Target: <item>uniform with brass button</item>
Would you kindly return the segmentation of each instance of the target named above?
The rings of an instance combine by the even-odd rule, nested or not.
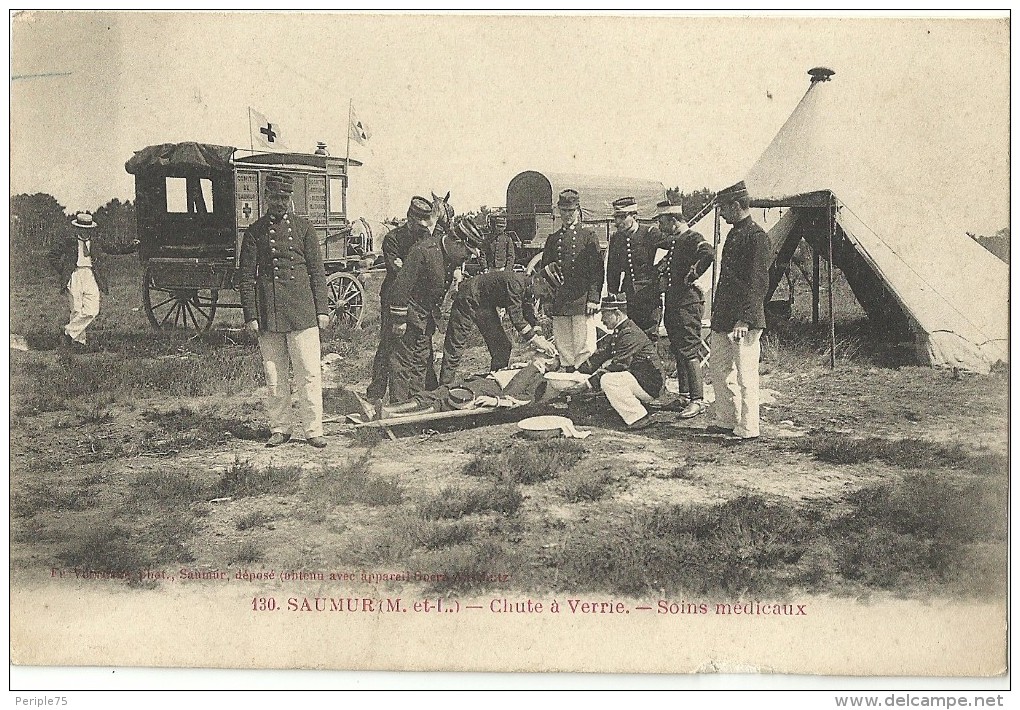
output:
[[[635,197],[623,197],[613,202],[614,218],[617,228],[609,241],[606,270],[609,292],[625,293],[628,301],[628,317],[650,336],[657,331],[661,315],[660,296],[654,259],[660,235],[657,228],[637,222],[638,207]]]
[[[311,445],[321,448],[327,443],[323,440],[320,347],[319,329],[328,325],[328,302],[324,271],[317,233],[308,221],[290,213],[288,207],[293,188],[293,178],[281,172],[267,176],[266,191],[269,212],[248,228],[242,242],[239,267],[239,293],[245,321],[250,330],[258,333],[268,390],[267,409],[272,434],[267,445],[274,446],[287,442],[295,430],[300,430]]]

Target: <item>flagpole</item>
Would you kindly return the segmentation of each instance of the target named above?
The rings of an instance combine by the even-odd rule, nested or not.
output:
[[[345,173],[345,178],[349,171],[350,148],[351,138],[351,125],[353,114],[353,99],[351,96],[349,103],[348,132],[345,165],[344,169]]]
[[[249,121],[249,135],[250,151],[254,154],[253,143],[253,137],[251,125],[252,115],[252,110],[250,106],[248,107]]]

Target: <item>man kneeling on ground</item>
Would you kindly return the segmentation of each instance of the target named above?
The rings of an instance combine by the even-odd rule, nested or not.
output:
[[[586,374],[594,374],[603,371],[598,382],[611,404],[630,430],[642,429],[658,422],[648,412],[644,405],[658,397],[662,391],[663,379],[656,348],[645,333],[627,315],[627,303],[625,294],[610,294],[601,301],[602,321],[611,331],[597,350],[578,370]]]

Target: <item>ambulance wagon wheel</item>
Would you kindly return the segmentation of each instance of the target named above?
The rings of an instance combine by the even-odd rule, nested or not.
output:
[[[331,326],[338,331],[352,331],[360,328],[364,317],[365,291],[363,285],[357,277],[350,273],[341,271],[329,275],[326,282],[330,321]]]
[[[182,328],[205,332],[210,328],[215,317],[218,298],[218,290],[205,288],[179,288],[159,284],[153,272],[147,267],[143,275],[142,293],[144,310],[150,324],[154,329]]]

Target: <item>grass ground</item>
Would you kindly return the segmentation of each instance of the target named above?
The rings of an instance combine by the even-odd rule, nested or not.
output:
[[[763,359],[764,438],[737,447],[705,435],[703,417],[637,433],[624,432],[604,401],[569,412],[574,421],[595,431],[587,440],[520,441],[513,424],[412,431],[396,442],[330,427],[331,446],[322,452],[296,443],[271,451],[261,446],[267,428],[260,398],[261,375],[256,343],[238,330],[220,329],[201,335],[149,332],[139,305],[137,262],[120,256],[113,289],[93,330],[94,352],[62,357],[54,349],[66,306],[43,273],[18,274],[12,294],[12,332],[23,334],[33,350],[11,352],[11,532],[13,577],[59,566],[118,571],[156,568],[420,570],[432,590],[468,594],[495,586],[525,591],[572,590],[643,596],[669,593],[903,595],[921,598],[943,595],[1001,598],[1006,580],[1007,373],[960,377],[927,368],[887,366],[889,354],[873,346],[859,320],[839,324],[843,347],[835,372],[828,369],[824,333],[794,323],[786,337],[769,339]],[[325,402],[329,413],[350,411],[350,389],[365,389],[378,325],[371,280],[365,331],[327,339],[323,350],[339,354]],[[466,369],[486,369],[480,338],[470,351]]]

